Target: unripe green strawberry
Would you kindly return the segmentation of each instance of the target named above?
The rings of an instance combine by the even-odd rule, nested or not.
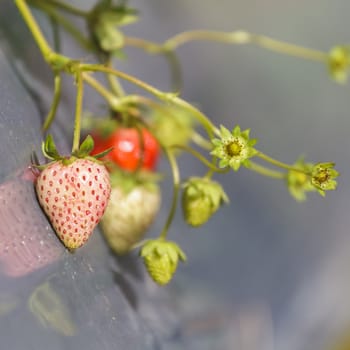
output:
[[[140,254],[143,258],[147,270],[152,279],[158,284],[163,285],[167,284],[172,278],[177,268],[178,263],[179,259],[182,261],[186,261],[186,257],[184,253],[181,249],[175,242],[167,241],[161,238],[158,239],[150,240],[145,243],[141,250]]]
[[[191,177],[188,181],[185,182],[183,186],[182,205],[183,213],[185,221],[190,225],[196,227],[202,225],[207,222],[210,218],[219,208],[223,202],[228,202],[228,198],[220,184],[210,179],[206,178]]]
[[[93,160],[85,158],[79,159],[72,161],[68,161],[67,165],[64,159],[55,161],[48,165],[40,174],[36,183],[36,189],[39,202],[49,219],[58,236],[67,248],[74,249],[83,245],[88,239],[99,222],[107,206],[111,189],[108,170],[104,166],[98,163]]]
[[[153,181],[147,181],[137,178],[133,178],[129,173],[127,177],[120,172],[111,174],[112,182],[112,188],[110,200],[104,215],[101,221],[102,231],[105,238],[113,251],[120,255],[125,254],[131,249],[134,244],[141,240],[154,220],[159,210],[160,206],[161,198],[159,186]]]

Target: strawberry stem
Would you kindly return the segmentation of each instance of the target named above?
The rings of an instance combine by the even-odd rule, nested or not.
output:
[[[201,112],[195,107],[189,103],[182,99],[178,97],[173,93],[165,93],[161,91],[149,84],[121,71],[112,68],[94,64],[81,64],[80,68],[84,71],[97,72],[101,72],[114,75],[120,78],[130,82],[135,85],[150,93],[160,99],[172,103],[185,109],[191,112],[203,126],[207,132],[210,139],[213,138],[214,133],[217,133],[218,131],[214,124]]]
[[[88,73],[83,73],[83,80],[98,92],[107,102],[112,110],[116,111],[118,110],[120,106],[120,102],[118,97],[107,89],[100,83]]]
[[[58,106],[60,101],[61,95],[61,76],[59,72],[55,72],[54,83],[54,94],[53,99],[50,110],[44,122],[42,129],[44,132],[47,131],[55,117]]]
[[[51,48],[45,38],[41,30],[33,16],[25,0],[15,0],[16,5],[32,34],[45,60],[49,60],[48,59],[53,52]]]
[[[76,103],[75,118],[74,129],[73,142],[72,149],[72,153],[75,154],[79,151],[80,138],[81,126],[82,104],[83,100],[83,81],[82,72],[78,69],[76,73],[76,80],[77,88]]]
[[[63,11],[71,14],[77,16],[86,18],[89,14],[89,12],[82,10],[71,5],[57,0],[46,0],[46,3],[59,9]],[[30,2],[35,2],[35,0],[30,0]]]
[[[302,169],[299,169],[295,167],[282,162],[272,158],[269,156],[259,151],[256,155],[256,156],[273,165],[280,168],[288,170],[294,171],[305,174],[306,175],[310,175],[310,173]]]
[[[178,149],[182,150],[188,153],[189,153],[196,158],[202,163],[208,167],[208,168],[214,172],[219,173],[226,173],[230,171],[232,169],[228,168],[220,168],[216,167],[213,163],[206,158],[199,152],[192,148],[184,145],[172,145],[171,148]]]
[[[166,239],[167,233],[170,226],[173,220],[176,210],[179,192],[180,184],[180,174],[177,162],[175,157],[172,151],[164,147],[163,150],[165,154],[168,159],[171,169],[173,177],[173,196],[170,210],[165,224],[161,232],[160,237],[160,238],[165,239]]]

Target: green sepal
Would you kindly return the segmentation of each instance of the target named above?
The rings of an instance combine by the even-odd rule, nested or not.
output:
[[[51,134],[50,134],[46,137],[45,141],[42,142],[42,152],[46,158],[53,160],[57,160],[62,159],[62,158],[58,152],[53,138]]]
[[[87,135],[87,136],[81,144],[77,153],[72,155],[74,155],[79,158],[83,158],[89,155],[92,151],[94,147],[94,141],[91,135]]]
[[[94,154],[94,158],[98,159],[102,158],[107,155],[107,154],[113,150],[113,147],[111,147],[107,149],[95,155]]]

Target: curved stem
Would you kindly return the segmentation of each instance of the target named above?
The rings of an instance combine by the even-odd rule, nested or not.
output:
[[[61,44],[59,27],[58,23],[55,18],[54,18],[50,15],[49,14],[49,18],[51,25],[52,29],[53,41],[53,50],[57,52],[60,52],[61,50]]]
[[[310,60],[323,62],[327,61],[328,54],[324,52],[288,43],[270,38],[266,36],[258,35],[244,31],[225,32],[202,30],[194,30],[196,31],[191,31],[180,33],[169,39],[161,46],[170,50],[174,50],[184,44],[193,41],[212,41],[230,44],[252,44],[269,50]]]
[[[196,118],[200,122],[207,132],[210,138],[214,137],[213,136],[214,132],[218,132],[217,128],[214,125],[206,116],[195,107],[184,100],[178,97],[173,93],[165,93],[150,85],[132,76],[121,71],[106,67],[94,64],[81,64],[80,66],[83,71],[87,71],[102,72],[112,74],[132,83],[150,93],[160,99],[168,102],[173,103],[191,112]]]
[[[135,37],[127,36],[125,36],[124,39],[125,45],[134,47],[139,48],[150,54],[156,54],[163,53],[165,50],[163,46],[163,45],[147,40]]]
[[[120,107],[120,102],[118,98],[103,86],[103,85],[90,75],[86,73],[82,73],[83,80],[93,88],[106,100],[110,107],[114,110],[118,110],[119,105]]]
[[[226,173],[230,171],[232,169],[228,168],[219,168],[215,166],[212,162],[207,159],[199,152],[195,150],[190,147],[182,145],[172,145],[171,148],[174,149],[179,149],[191,154],[192,155],[211,170],[214,172],[219,173]]]
[[[256,155],[256,156],[273,165],[284,169],[299,172],[308,175],[310,175],[309,172],[304,171],[304,170],[296,168],[295,167],[279,161],[274,159],[263,153],[259,151]]]
[[[171,72],[172,87],[174,91],[180,91],[183,85],[182,78],[182,73],[180,65],[179,60],[174,50],[167,48],[160,44],[147,40],[135,37],[125,36],[125,45],[134,47],[139,48],[143,50],[149,54],[161,54],[165,57],[169,64]]]
[[[212,143],[202,136],[202,135],[195,131],[193,131],[191,137],[192,142],[194,143],[198,146],[206,150],[210,151],[214,148],[213,147]]]
[[[279,171],[273,170],[260,165],[254,162],[250,161],[249,166],[246,166],[248,169],[256,172],[260,174],[261,175],[277,179],[284,179],[286,175],[286,174]]]
[[[219,133],[219,131],[216,127],[210,120],[209,118],[204,115],[201,111],[186,101],[176,96],[175,96],[169,100],[172,102],[177,105],[187,110],[192,113],[204,128],[207,132],[210,139],[212,139],[214,135],[214,133]]]
[[[40,1],[36,0],[31,0],[32,5],[46,13],[65,29],[65,31],[71,35],[79,44],[83,49],[90,51],[92,50],[92,44],[84,37],[79,29],[75,26],[74,26],[72,22],[65,17],[59,14],[51,4],[44,3]]]
[[[263,48],[280,53],[297,57],[313,61],[327,62],[328,58],[328,54],[324,52],[317,50],[304,47],[284,42],[280,41],[264,36],[254,34],[250,34],[250,43]]]
[[[77,91],[76,100],[76,108],[75,115],[74,132],[73,139],[72,152],[73,154],[79,151],[80,138],[81,126],[82,104],[83,100],[83,79],[81,71],[77,71],[76,76]]]
[[[115,94],[116,96],[120,96],[120,97],[125,95],[124,89],[123,88],[118,80],[115,76],[111,74],[107,74],[107,79],[110,86],[110,87]],[[109,59],[107,63],[107,65],[109,68],[113,68],[111,59]]]
[[[62,81],[61,76],[59,72],[55,72],[54,83],[54,94],[50,110],[46,118],[42,127],[42,129],[45,133],[48,129],[52,123],[56,114],[57,109],[60,101],[62,88]]]
[[[166,148],[163,149],[163,150],[168,159],[171,169],[173,177],[173,196],[170,210],[165,224],[161,232],[160,237],[160,238],[165,239],[166,239],[167,233],[170,226],[174,217],[176,210],[179,192],[180,184],[180,175],[178,166],[174,155],[171,151]]]
[[[85,11],[66,3],[56,0],[45,0],[46,4],[49,4],[63,11],[77,16],[84,17],[84,18],[88,16],[89,14],[89,12]],[[29,1],[32,2],[32,0]]]
[[[52,52],[52,50],[45,38],[41,30],[33,16],[25,0],[14,0],[16,5],[20,12],[23,18],[31,32],[45,60],[49,61],[48,60],[49,57]]]

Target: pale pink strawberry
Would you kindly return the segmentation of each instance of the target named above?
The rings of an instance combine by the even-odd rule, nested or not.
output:
[[[108,171],[105,166],[87,158],[81,158],[73,161],[59,160],[53,162],[46,167],[40,174],[36,183],[36,189],[39,202],[49,219],[58,236],[67,248],[74,249],[82,246],[88,239],[104,213],[109,200],[111,189]]]
[[[16,277],[24,276],[48,265],[58,260],[64,252],[64,249],[57,239],[52,229],[48,224],[46,219],[35,199],[35,193],[32,182],[23,180],[23,178],[18,177],[5,182],[0,185],[0,263],[2,272],[9,276]]]

